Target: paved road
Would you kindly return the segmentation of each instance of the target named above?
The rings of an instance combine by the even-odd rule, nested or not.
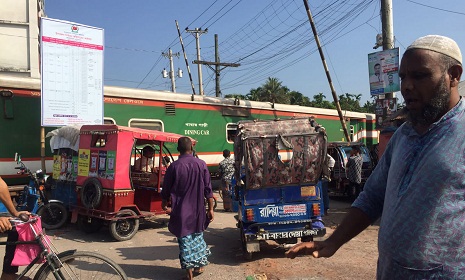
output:
[[[61,251],[73,248],[101,253],[118,262],[131,279],[179,279],[185,275],[180,268],[178,257],[178,246],[174,236],[169,233],[166,226],[168,216],[158,218],[155,222],[147,222],[141,225],[137,234],[130,241],[118,242],[114,241],[110,235],[106,227],[94,234],[86,234],[78,230],[76,225],[70,224],[62,229],[47,232],[55,245]],[[209,259],[211,263],[203,274],[195,278],[200,280],[205,279],[244,279],[248,276],[262,272],[267,273],[268,279],[333,279],[331,278],[305,278],[297,274],[295,278],[290,278],[282,276],[269,276],[273,275],[279,275],[283,267],[288,267],[291,261],[284,258],[284,249],[280,248],[273,244],[269,244],[263,247],[261,252],[254,255],[254,260],[248,263],[242,258],[239,233],[233,213],[222,212],[222,203],[220,202],[213,222],[205,233],[206,242],[211,247],[212,255]],[[337,217],[338,212],[344,213],[349,204],[343,201],[332,201],[333,220]],[[4,247],[0,247],[0,256],[4,255]],[[305,260],[302,258],[293,264],[296,265]],[[307,271],[304,275],[308,275]]]

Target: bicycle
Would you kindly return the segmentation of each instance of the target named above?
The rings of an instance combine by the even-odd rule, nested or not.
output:
[[[7,245],[34,244],[40,246],[40,252],[24,270],[19,274],[18,279],[24,276],[31,277],[34,273],[34,280],[58,279],[61,280],[78,279],[82,280],[95,279],[103,280],[110,279],[117,279],[128,280],[127,276],[121,267],[113,261],[107,257],[97,253],[85,251],[70,250],[59,253],[48,237],[37,224],[40,217],[36,215],[27,216],[22,214],[19,219],[14,217],[11,221],[13,228],[20,224],[28,224],[35,238],[33,240],[9,242],[10,241],[1,241],[0,245]]]

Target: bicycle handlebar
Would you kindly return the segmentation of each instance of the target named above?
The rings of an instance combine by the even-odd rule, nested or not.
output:
[[[17,224],[22,223],[30,223],[35,222],[38,218],[39,216],[35,214],[28,214],[22,213],[17,217],[12,217],[14,218],[10,219],[10,223],[14,226]]]
[[[18,217],[21,221],[26,222],[29,220],[29,215],[25,213],[21,213]]]

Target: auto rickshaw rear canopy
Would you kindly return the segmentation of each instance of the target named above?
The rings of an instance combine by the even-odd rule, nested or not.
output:
[[[319,126],[312,118],[296,118],[292,119],[246,121],[239,121],[234,145],[236,178],[241,178],[241,166],[245,167],[245,178],[244,183],[246,189],[258,189],[264,187],[271,187],[293,185],[315,184],[318,182],[326,152],[327,139],[324,128]],[[238,184],[242,184],[241,180],[237,180]]]

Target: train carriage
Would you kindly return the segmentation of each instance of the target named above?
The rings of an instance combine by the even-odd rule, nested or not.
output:
[[[242,120],[288,118],[314,116],[326,129],[329,141],[345,141],[340,121],[336,110],[234,99],[213,97],[170,92],[106,86],[104,90],[104,123],[177,133],[191,137],[199,142],[196,151],[199,157],[206,161],[213,175],[215,176],[218,164],[222,159],[222,151],[226,149],[233,150],[233,141],[237,126],[237,122]],[[0,147],[0,175],[11,185],[24,183],[25,178],[16,174],[11,160],[15,151],[21,152],[24,161],[33,169],[41,167],[41,158],[45,158],[47,172],[51,173],[53,156],[47,142],[41,143],[40,115],[41,109],[40,79],[26,78],[0,74],[0,103],[4,112],[0,117],[0,133],[3,137]],[[376,144],[378,140],[378,132],[375,128],[375,115],[355,112],[343,111],[352,141],[361,141],[368,145]],[[45,145],[45,155],[41,156],[41,145]],[[46,133],[56,128],[46,128]]]

